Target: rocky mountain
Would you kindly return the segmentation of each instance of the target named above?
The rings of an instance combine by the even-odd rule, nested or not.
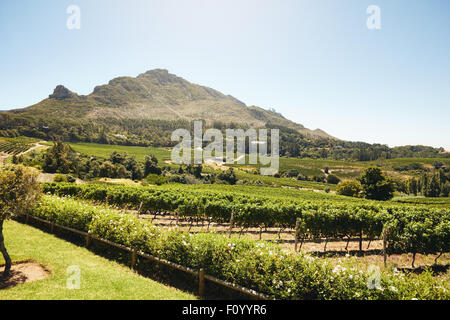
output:
[[[201,119],[209,123],[216,121],[227,123],[245,124],[254,127],[263,127],[268,123],[285,127],[292,129],[306,136],[312,137],[333,138],[321,129],[312,130],[289,120],[274,111],[267,110],[254,106],[249,106],[235,98],[210,88],[192,83],[163,69],[156,69],[141,74],[135,78],[131,77],[121,77],[113,79],[107,84],[95,87],[92,93],[86,96],[78,95],[61,85],[57,86],[52,94],[46,99],[32,106],[23,109],[11,110],[12,114],[18,114],[70,119],[88,119],[94,121],[104,119],[128,119],[147,120],[151,119],[168,120],[185,120],[189,121]]]

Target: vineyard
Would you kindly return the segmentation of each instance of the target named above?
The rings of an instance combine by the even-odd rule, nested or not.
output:
[[[141,213],[152,215],[174,215],[179,219],[188,220],[192,223],[230,222],[234,226],[244,228],[296,228],[300,242],[309,239],[348,239],[353,237],[379,239],[385,230],[388,253],[439,254],[450,251],[450,210],[445,208],[432,208],[425,206],[414,206],[403,204],[382,204],[370,201],[350,202],[313,199],[308,200],[278,197],[267,197],[222,191],[189,191],[181,187],[162,188],[102,185],[47,184],[43,187],[46,192],[61,196],[69,196],[81,199],[97,201],[122,208],[136,209]]]
[[[418,275],[406,273],[400,275],[386,271],[380,273],[380,287],[376,290],[370,289],[366,284],[372,275],[345,264],[334,266],[325,261],[301,254],[296,254],[269,243],[233,237],[230,238],[213,233],[190,234],[176,231],[164,231],[143,220],[131,215],[112,210],[105,206],[97,206],[78,200],[47,195],[42,199],[40,204],[30,212],[34,216],[67,227],[86,232],[92,235],[151,255],[196,270],[203,268],[207,274],[245,287],[278,299],[448,299],[448,284],[428,272]],[[107,196],[112,196],[112,192],[108,189]],[[100,194],[101,187],[95,191]],[[60,191],[69,189],[59,188]]]
[[[12,155],[16,155],[24,152],[31,148],[33,144],[36,140],[34,139],[22,137],[17,137],[19,138],[10,138],[6,139],[4,138],[0,139],[0,152],[4,152],[4,153]]]

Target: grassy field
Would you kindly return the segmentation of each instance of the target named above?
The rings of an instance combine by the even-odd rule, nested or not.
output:
[[[121,299],[131,300],[140,299],[163,300],[187,300],[196,299],[195,296],[161,284],[133,273],[129,268],[118,264],[96,255],[84,248],[77,246],[34,228],[11,221],[7,221],[5,227],[5,234],[6,244],[13,261],[22,261],[31,259],[44,265],[51,271],[51,275],[46,279],[28,283],[0,291],[0,300],[15,299],[27,300],[32,299],[49,299],[53,300],[70,299],[108,299],[112,300]],[[67,275],[66,271],[68,266],[77,265],[81,270],[81,288],[77,290],[70,290],[66,288]],[[0,257],[0,265],[4,263],[4,259]]]
[[[159,162],[163,163],[167,160],[170,160],[170,152],[168,149],[148,147],[125,146],[111,145],[98,144],[90,143],[70,143],[70,145],[75,151],[92,156],[103,158],[108,158],[111,153],[115,151],[121,153],[125,152],[130,155],[134,155],[138,161],[144,161],[145,155],[152,154],[156,156]]]

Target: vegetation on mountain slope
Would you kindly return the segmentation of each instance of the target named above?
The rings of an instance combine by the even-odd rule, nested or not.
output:
[[[108,84],[95,87],[94,91],[86,96],[80,96],[61,86],[57,86],[54,92],[49,98],[27,108],[0,113],[0,136],[7,137],[26,136],[55,141],[59,139],[68,142],[94,142],[106,144],[164,147],[173,146],[176,142],[171,141],[171,133],[176,129],[181,128],[192,130],[192,120],[203,120],[205,128],[217,128],[223,131],[227,128],[273,128],[280,129],[280,156],[307,158],[322,158],[365,161],[404,157],[450,157],[443,149],[420,146],[410,146],[391,148],[384,145],[342,141],[331,136],[319,129],[310,130],[285,118],[274,110],[267,110],[253,106],[248,107],[242,102],[231,96],[225,95],[213,89],[191,83],[164,70],[156,69],[135,77],[121,77],[111,80]]]

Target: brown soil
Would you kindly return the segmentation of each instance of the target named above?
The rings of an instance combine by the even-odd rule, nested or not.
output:
[[[11,275],[9,278],[5,279],[0,276],[0,290],[13,287],[22,284],[35,281],[40,280],[47,278],[50,274],[46,267],[36,262],[32,261],[22,262],[13,264],[11,271]],[[3,272],[4,266],[0,266],[0,272]]]

